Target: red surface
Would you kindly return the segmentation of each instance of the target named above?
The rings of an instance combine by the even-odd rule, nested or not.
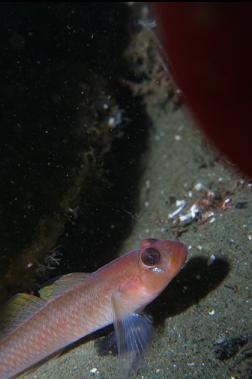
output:
[[[155,7],[161,37],[176,80],[185,97],[185,101],[189,105],[199,124],[219,149],[248,175],[252,178],[252,3],[158,3]]]

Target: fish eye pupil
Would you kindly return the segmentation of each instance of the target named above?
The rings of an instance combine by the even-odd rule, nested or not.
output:
[[[143,263],[148,266],[154,266],[160,263],[161,257],[160,253],[157,249],[151,248],[147,248],[143,251],[141,259]]]

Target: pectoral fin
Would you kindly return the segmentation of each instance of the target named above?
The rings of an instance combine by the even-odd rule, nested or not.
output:
[[[141,358],[142,358],[144,353],[150,342],[153,331],[152,321],[150,317],[139,313],[132,313],[125,316],[121,310],[125,307],[127,300],[120,294],[114,294],[112,301],[114,313],[114,325],[116,336],[119,357],[120,361],[119,361],[121,376],[121,378],[127,378],[134,365],[134,369]]]

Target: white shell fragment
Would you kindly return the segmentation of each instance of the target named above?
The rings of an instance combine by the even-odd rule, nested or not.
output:
[[[179,214],[184,208],[186,204],[186,201],[184,200],[178,200],[176,201],[176,205],[178,208],[173,212],[168,214],[168,218],[171,218],[169,219],[173,218]]]
[[[90,370],[90,375],[95,375],[99,373],[98,369],[97,368],[93,368],[91,369]]]

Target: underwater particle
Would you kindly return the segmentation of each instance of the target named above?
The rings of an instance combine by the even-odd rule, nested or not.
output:
[[[210,257],[209,262],[211,264],[215,262],[216,258],[216,257],[213,253]]]
[[[179,214],[184,208],[186,204],[186,201],[184,200],[178,200],[176,201],[176,205],[178,208],[173,212],[168,214],[168,218],[170,219],[173,218]]]
[[[93,376],[95,375],[100,373],[99,372],[97,368],[93,368],[91,369],[90,370],[90,375],[94,375]]]
[[[122,115],[121,111],[117,111],[119,112],[113,116],[110,116],[108,120],[108,126],[111,128],[113,128],[121,124],[122,122]]]
[[[185,200],[177,200],[176,203],[177,206],[184,206],[186,204]]]
[[[232,205],[232,199],[230,198],[226,198],[221,205],[220,208],[224,210],[229,209]]]
[[[181,222],[188,223],[197,218],[200,212],[198,205],[195,203],[190,207],[189,212],[185,213],[187,214],[181,215],[179,217],[179,221]]]
[[[195,184],[194,189],[197,191],[201,191],[205,189],[204,185],[200,182],[199,182]]]
[[[186,286],[183,286],[182,293],[184,293],[188,290],[188,286],[184,285]]]
[[[212,310],[207,313],[211,316],[214,316],[215,314],[215,310]]]
[[[145,182],[145,185],[148,190],[150,187],[150,181],[148,178]]]

